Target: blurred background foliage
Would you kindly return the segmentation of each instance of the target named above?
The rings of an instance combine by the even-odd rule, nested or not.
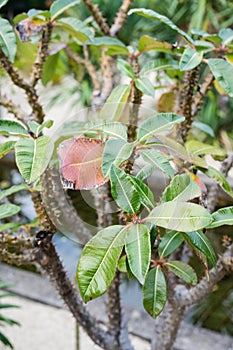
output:
[[[161,14],[165,15],[185,31],[191,32],[192,29],[204,30],[210,33],[216,33],[222,28],[233,27],[233,0],[166,0],[162,1],[158,0],[134,0],[132,7],[143,7],[152,9]],[[42,84],[47,85],[48,83],[57,84],[61,82],[65,75],[72,74],[76,84],[72,84],[67,90],[61,89],[60,94],[58,90],[49,103],[50,106],[63,101],[74,94],[78,96],[78,102],[85,106],[90,106],[92,87],[90,79],[83,66],[75,64],[67,56],[62,50],[47,59],[46,68],[50,67],[43,76]],[[200,111],[197,119],[211,127],[222,143],[226,147],[231,147],[231,140],[222,131],[226,130],[230,132],[229,137],[233,138],[232,134],[229,129],[233,120],[233,102],[227,97],[218,95],[215,87],[209,92],[202,110]],[[127,23],[119,34],[119,39],[123,41],[126,45],[130,45],[136,48],[140,37],[146,34],[157,38],[157,39],[179,44],[176,33],[167,26],[161,23],[137,16],[131,16],[127,19]],[[10,0],[2,9],[3,16],[7,17],[12,21],[15,16],[20,13],[25,12],[32,8],[41,9],[47,9],[52,5],[53,0],[29,0],[25,1],[21,0],[16,1]],[[30,72],[36,50],[36,44],[28,43],[19,43],[18,47],[16,64],[19,69],[24,71],[26,74]],[[108,23],[111,24],[122,1],[118,0],[111,1],[107,0],[93,0],[93,3],[98,4],[101,11],[106,18]],[[94,27],[97,36],[101,34],[98,28],[94,23],[84,3],[81,1],[78,5],[67,12],[67,15],[75,17]],[[91,59],[95,65],[99,65],[100,50],[96,47],[91,47]],[[144,54],[144,59],[149,58],[170,58],[169,54],[154,52]],[[169,78],[181,79],[181,75],[177,71],[173,73],[173,78],[170,71]],[[156,80],[156,88],[161,88],[159,74]],[[81,47],[75,46],[74,51],[81,52]],[[210,139],[209,142],[215,142]]]
[[[230,0],[218,0],[214,1],[208,0],[134,0],[132,7],[143,7],[152,9],[168,17],[180,27],[184,30],[191,32],[192,29],[199,29],[214,33],[218,32],[222,28],[233,27],[233,2]],[[60,94],[57,92],[50,102],[50,105],[63,101],[74,94],[79,95],[79,102],[85,106],[89,106],[91,101],[91,82],[82,65],[76,65],[61,51],[48,60],[47,65],[51,65],[51,69],[46,69],[47,74],[43,76],[43,84],[45,85],[51,82],[55,84],[59,83],[66,74],[71,73],[78,84],[72,84],[71,88],[67,91],[61,90]],[[215,133],[222,137],[222,142],[231,144],[226,135],[221,134],[222,130],[229,130],[229,127],[233,121],[233,102],[223,96],[219,99],[214,87],[211,92],[209,92],[205,102],[204,107],[198,116],[198,120],[212,127]],[[146,34],[172,43],[177,43],[177,38],[176,33],[166,26],[158,22],[156,25],[155,22],[139,16],[131,16],[127,19],[127,23],[119,34],[119,39],[128,45],[137,46],[139,37]],[[10,0],[7,5],[3,8],[3,14],[12,20],[18,13],[27,12],[30,8],[43,9],[49,8],[52,2],[51,0],[37,0],[19,1]],[[30,70],[36,50],[34,45],[30,43],[20,43],[17,54],[17,66],[27,74]],[[108,0],[95,0],[92,2],[97,3],[110,25],[113,21],[117,10],[121,4],[121,0],[110,1]],[[68,14],[83,20],[90,25],[93,24],[89,12],[82,1],[79,5],[71,9]],[[91,57],[94,63],[98,65],[99,51],[97,47],[91,50]],[[146,55],[152,58],[163,58],[169,55],[163,53],[151,52]],[[101,35],[96,28],[97,35]],[[81,49],[77,46],[76,51]],[[157,78],[157,84],[159,88],[159,83]]]

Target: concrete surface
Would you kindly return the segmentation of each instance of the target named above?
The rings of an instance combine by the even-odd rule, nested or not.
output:
[[[21,308],[4,310],[4,315],[8,316],[20,322],[21,326],[10,326],[4,327],[4,332],[9,338],[13,344],[16,350],[95,350],[99,349],[84,332],[80,327],[79,334],[79,349],[76,343],[76,331],[75,320],[67,310],[56,308],[16,296],[7,299],[8,302],[21,306],[19,307]],[[146,342],[134,336],[132,340],[138,350],[149,350],[149,344]]]
[[[16,350],[77,350],[75,342],[76,333],[75,328],[75,322],[72,316],[65,308],[55,289],[45,277],[11,267],[5,264],[0,264],[0,276],[6,283],[11,285],[10,290],[17,295],[7,301],[21,306],[21,309],[15,309],[3,310],[5,315],[12,317],[21,323],[21,327],[5,327],[4,330],[14,344]],[[233,339],[227,335],[223,335],[204,329],[192,326],[183,322],[182,326],[174,346],[173,350],[233,350]],[[153,319],[144,312],[134,309],[126,309],[126,315],[129,320],[129,329],[131,333],[131,338],[136,350],[149,350],[149,341],[151,336],[153,336],[153,327],[154,323]],[[101,297],[87,304],[94,315],[103,322],[107,320],[104,316],[104,298]],[[81,329],[80,332],[80,350],[95,350],[99,349]]]

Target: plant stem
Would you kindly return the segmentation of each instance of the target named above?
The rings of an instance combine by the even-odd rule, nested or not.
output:
[[[114,349],[116,348],[116,349],[120,348],[120,341],[121,319],[121,311],[120,294],[119,290],[120,280],[120,274],[118,270],[114,279],[114,280],[109,289],[108,294],[108,312],[109,326],[109,330],[113,336],[114,338],[114,344],[112,344]]]
[[[88,8],[97,24],[102,31],[104,35],[109,36],[110,32],[110,29],[107,23],[106,22],[106,18],[104,17],[97,4],[92,4],[94,3],[90,0],[83,0],[87,8]]]
[[[69,279],[65,271],[57,253],[53,244],[52,239],[53,233],[48,232],[46,236],[41,240],[37,242],[37,248],[35,249],[35,253],[38,261],[41,266],[46,272],[52,281],[55,285],[61,297],[67,305],[69,309],[75,318],[78,323],[82,326],[93,341],[102,348],[106,350],[111,350],[112,348],[111,344],[112,344],[114,340],[111,334],[105,331],[99,327],[97,322],[89,313],[86,308],[77,291]]]
[[[123,0],[122,4],[118,12],[110,29],[110,35],[113,37],[117,35],[118,33],[122,28],[125,22],[127,17],[127,13],[130,7],[133,2],[133,0]]]
[[[24,113],[20,110],[20,106],[14,104],[12,100],[7,98],[7,96],[5,95],[0,94],[0,105],[4,107],[7,111],[9,113],[13,115],[15,119],[19,120],[20,122],[24,124],[24,125],[28,130],[28,128],[26,121],[26,117],[22,114]]]
[[[103,80],[102,83],[101,91],[99,94],[98,91],[94,92],[93,91],[92,103],[92,107],[94,111],[97,111],[101,109],[103,105],[104,104],[111,93],[114,86],[113,76],[114,60],[112,57],[105,55],[105,49],[102,50],[101,64],[101,68]]]
[[[39,48],[36,60],[32,69],[31,82],[31,86],[35,87],[40,79],[41,79],[43,71],[43,66],[46,59],[49,54],[48,48],[51,37],[52,31],[53,26],[51,21],[50,21],[45,24],[45,25],[43,29],[41,41],[40,39],[40,48]]]
[[[172,304],[168,302],[164,309],[162,313],[156,321],[155,332],[155,336],[152,342],[151,346],[151,350],[170,350],[176,338],[177,333],[182,320],[184,315],[185,307],[178,307],[178,305]]]
[[[42,123],[44,119],[45,114],[43,110],[42,106],[39,102],[39,98],[36,91],[35,87],[34,87],[26,82],[19,72],[13,65],[6,55],[3,53],[1,46],[0,49],[0,63],[5,71],[9,76],[13,83],[20,88],[24,90],[27,96],[28,102],[32,109],[33,115],[34,113],[34,120],[38,122],[38,123]]]
[[[180,305],[187,307],[192,305],[200,301],[209,294],[212,290],[215,284],[216,284],[221,280],[228,274],[233,271],[233,245],[230,245],[226,250],[224,254],[219,258],[216,268],[212,268],[209,272],[209,278],[205,277],[195,286],[188,290],[184,287],[182,293],[178,288],[176,292],[177,297],[180,301]]]
[[[199,68],[198,67],[188,72],[187,72],[185,76],[185,80],[184,85],[182,97],[181,101],[179,114],[185,116],[185,120],[181,125],[181,136],[183,140],[183,142],[185,142],[187,138],[189,130],[191,129],[191,125],[194,119],[193,111],[192,108],[194,100],[194,91],[197,84]]]
[[[208,196],[207,200],[208,206],[208,211],[212,213],[215,209],[217,202],[218,204],[219,192],[219,185],[216,183],[214,183],[210,188],[208,192]],[[231,152],[226,159],[222,161],[221,167],[220,170],[224,177],[227,177],[227,175],[231,168],[233,164],[233,152]]]
[[[83,245],[87,243],[92,237],[92,235],[89,229],[78,215],[62,186],[59,172],[54,168],[48,168],[42,175],[41,180],[42,186],[41,197],[46,214],[49,217],[56,229],[71,235],[71,237]]]
[[[84,53],[85,59],[81,57],[81,56],[74,52],[68,47],[65,48],[65,50],[67,54],[76,64],[80,64],[84,65],[92,81],[93,87],[93,93],[98,91],[99,92],[100,92],[101,86],[101,84],[97,74],[95,66],[92,63],[89,59],[87,49],[84,45],[83,52],[84,50]]]

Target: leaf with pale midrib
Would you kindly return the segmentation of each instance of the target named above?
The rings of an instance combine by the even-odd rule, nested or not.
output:
[[[150,241],[149,228],[142,224],[137,224],[129,227],[127,231],[125,248],[128,260],[129,265],[132,272],[141,284],[143,284],[150,265],[151,249],[150,245]]]
[[[87,302],[103,294],[110,286],[115,274],[119,258],[124,244],[126,231],[125,226],[119,225],[110,226],[100,231],[88,242],[84,248],[80,259],[78,265],[76,274],[80,293],[84,301]]]
[[[167,297],[166,285],[166,281],[163,273],[159,267],[154,267],[156,268],[151,269],[147,275],[144,286],[143,287],[143,304],[146,311],[154,318],[156,318],[162,311],[165,305]]]

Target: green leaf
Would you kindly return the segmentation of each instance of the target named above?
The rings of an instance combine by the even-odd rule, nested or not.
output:
[[[131,214],[135,214],[139,211],[141,203],[140,202],[140,197],[138,192],[132,183],[131,177],[122,170],[114,165],[111,166],[110,172],[111,192],[114,199],[120,208],[125,211]]]
[[[0,333],[0,341],[6,346],[11,347],[9,348],[14,349],[13,345],[12,344],[8,338],[1,332]]]
[[[13,232],[17,230],[18,229],[24,225],[22,224],[11,222],[12,223],[8,223],[1,225],[0,226],[0,232],[7,230],[11,230],[11,232]]]
[[[182,174],[180,175],[176,175],[172,180],[163,193],[162,198],[162,202],[167,202],[176,200],[181,201],[188,201],[194,198],[199,197],[201,196],[201,192],[200,188],[193,180],[188,174]]]
[[[170,261],[166,263],[166,267],[170,270],[177,276],[182,279],[187,283],[189,284],[196,285],[197,283],[197,277],[196,273],[193,268],[189,265],[180,261]]]
[[[149,187],[145,184],[139,179],[135,177],[131,176],[130,178],[133,184],[139,195],[141,203],[146,207],[149,212],[150,209],[148,208],[153,208],[155,205],[154,195],[153,194]]]
[[[210,166],[206,169],[202,168],[198,168],[198,169],[211,178],[215,179],[217,182],[226,193],[232,197],[233,197],[233,190],[232,190],[230,185],[228,181],[227,181],[225,177],[221,172],[214,168]]]
[[[164,203],[156,207],[152,210],[150,214],[147,218],[147,221],[158,226],[163,227],[167,229],[179,231],[190,232],[203,228],[209,225],[212,221],[212,217],[210,213],[205,209],[201,206],[193,203],[174,201],[170,202]]]
[[[162,311],[165,305],[167,297],[166,282],[165,278],[163,273],[159,267],[154,267],[156,268],[151,269],[147,275],[144,286],[143,287],[143,304],[146,311],[154,318],[156,318]]]
[[[225,29],[221,29],[219,33],[219,37],[222,39],[222,43],[223,45],[227,45],[231,42],[233,41],[233,30],[230,28],[223,28]]]
[[[184,52],[181,58],[180,63],[180,69],[183,71],[191,70],[198,66],[202,61],[203,55],[203,51],[199,52],[194,49],[190,47],[187,47]]]
[[[127,141],[127,126],[119,122],[116,122],[107,120],[101,121],[96,121],[88,123],[81,132],[81,134],[84,133],[88,132],[97,131],[98,135],[101,131],[101,134],[106,135],[112,138],[115,138],[120,139],[124,141]]]
[[[120,120],[121,117],[127,104],[131,89],[131,87],[132,86],[128,85],[121,84],[119,85],[113,89],[110,95],[106,101],[100,113],[102,119],[116,121]]]
[[[9,120],[0,120],[0,134],[3,134],[7,136],[12,135],[19,136],[23,136],[28,135],[28,133],[25,127],[21,124],[15,121]]]
[[[150,238],[149,231],[148,227],[142,224],[137,224],[135,225],[131,225],[127,231],[126,235],[125,248],[130,269],[134,275],[138,280],[142,284],[144,284],[145,277],[149,269],[151,256]]]
[[[1,18],[0,19],[0,45],[4,53],[10,60],[13,64],[17,48],[16,41],[16,37],[13,29],[11,25],[8,20]]]
[[[71,17],[66,17],[59,19],[56,23],[57,27],[67,31],[75,38],[81,43],[85,43],[87,41],[92,39],[93,37],[93,33],[89,27],[82,21],[78,20],[77,18]]]
[[[173,48],[172,44],[166,42],[160,41],[156,39],[146,35],[140,37],[139,42],[138,49],[140,52],[144,52],[152,50],[156,50],[156,51],[168,53],[172,54],[173,52]]]
[[[144,94],[148,95],[152,97],[154,97],[154,87],[148,78],[144,77],[139,78],[135,79],[135,84],[138,90],[139,90]]]
[[[212,44],[213,42],[216,46],[220,46],[221,42],[222,44],[222,39],[218,36],[220,35],[214,34],[210,34],[206,33],[208,34],[204,36],[204,39],[211,42]]]
[[[214,221],[206,228],[211,229],[221,226],[226,225],[233,225],[233,208],[232,206],[230,207],[225,207],[220,209],[212,214],[212,217]]]
[[[92,40],[87,42],[86,44],[91,45],[108,48],[109,50],[104,53],[108,54],[112,54],[110,50],[114,50],[114,55],[117,54],[128,54],[128,50],[124,43],[119,40],[115,38],[108,37],[102,36],[104,37],[99,37],[95,38]]]
[[[233,67],[230,63],[223,59],[208,59],[207,62],[209,66],[210,69],[218,82],[230,97],[233,97]]]
[[[13,150],[15,145],[16,141],[9,141],[1,145],[0,146],[0,159],[7,154]]]
[[[212,52],[215,47],[211,42],[200,40],[195,40],[195,47],[196,51],[200,52],[200,50],[203,54],[208,52]]]
[[[160,113],[155,116],[148,119],[141,125],[138,131],[138,140],[142,143],[151,138],[155,135],[160,133],[166,130],[171,130],[174,125],[182,122],[186,119],[185,118],[176,114],[172,113]]]
[[[137,173],[136,178],[140,179],[142,181],[146,179],[147,178],[152,175],[152,174],[156,168],[156,167],[151,164],[146,164],[148,165],[143,166],[143,168]]]
[[[117,267],[120,272],[127,273],[126,259],[126,255],[124,255],[119,259],[118,263],[118,267]]]
[[[200,155],[204,155],[209,154],[213,156],[218,156],[222,158],[220,159],[224,159],[227,155],[226,151],[219,147],[214,146],[204,143],[195,140],[191,140],[185,143],[185,145],[187,150],[193,154]]]
[[[0,220],[4,218],[9,217],[18,213],[20,211],[21,207],[13,204],[3,204],[1,205],[0,206]]]
[[[129,15],[136,13],[147,18],[158,20],[163,23],[167,25],[176,32],[182,36],[185,40],[193,45],[194,43],[191,37],[186,33],[174,24],[170,19],[165,16],[158,13],[152,10],[148,9],[141,8],[137,8],[135,9],[131,9],[128,14]]]
[[[46,58],[42,74],[42,82],[45,87],[47,85],[49,81],[53,80],[54,77],[56,73],[57,68],[59,63],[60,57],[60,51],[59,51],[54,54],[47,57]]]
[[[27,184],[22,183],[22,184],[12,186],[9,188],[5,190],[1,191],[0,192],[0,201],[10,195],[22,190],[28,190],[29,188]]]
[[[80,259],[78,265],[76,274],[80,293],[84,301],[87,302],[103,294],[109,287],[115,275],[117,265],[124,243],[126,231],[124,226],[116,225],[105,228],[99,232],[88,242],[84,248]]]
[[[1,9],[4,5],[5,7],[5,4],[10,0],[0,0],[0,7]]]
[[[192,123],[192,127],[193,126],[204,132],[210,136],[214,138],[215,136],[213,129],[207,124],[201,122],[195,121]]]
[[[12,326],[13,325],[21,325],[16,321],[14,321],[14,320],[4,316],[0,314],[0,321],[1,323],[4,322],[7,324]],[[10,305],[12,306],[8,306],[11,307],[18,307],[15,305]],[[5,308],[5,306],[3,303],[3,308]],[[1,309],[1,305],[0,307]]]
[[[129,265],[127,257],[126,258],[126,264],[127,276],[129,280],[131,280],[135,278],[135,277],[132,272]]]
[[[51,18],[51,20],[53,20],[55,19],[68,9],[71,7],[75,6],[76,4],[80,3],[80,0],[57,0],[53,2],[50,8]]]
[[[170,177],[172,178],[174,175],[174,171],[169,162],[162,154],[158,152],[153,149],[146,149],[144,150],[140,150],[140,154],[144,160],[145,161],[151,164],[157,168],[159,168],[159,169]]]
[[[155,242],[156,239],[159,234],[158,230],[156,226],[148,223],[146,223],[144,224],[148,226],[150,230],[150,234],[151,248],[153,249]]]
[[[110,169],[113,163],[116,166],[120,165],[122,162],[129,158],[133,151],[135,145],[133,142],[129,143],[126,142],[120,139],[109,139],[106,143],[104,150],[102,162],[102,169],[104,177],[107,177],[109,173]]]
[[[135,79],[135,74],[132,67],[131,66],[128,62],[120,58],[118,58],[116,62],[117,66],[117,68],[120,72],[122,74],[128,76],[128,77],[133,79],[134,77]]]
[[[155,59],[146,63],[143,66],[140,72],[140,75],[147,73],[154,72],[152,71],[164,70],[175,69],[179,69],[179,67],[176,61],[172,61],[168,59],[163,59],[157,58],[159,59]]]
[[[177,157],[195,165],[202,168],[207,169],[208,165],[206,163],[205,159],[193,154],[187,152],[187,151],[184,146],[179,143],[175,140],[165,136],[161,135],[156,136],[156,142],[150,142],[145,144],[149,147],[153,146],[154,148],[158,148],[161,152],[165,153],[170,154],[172,158],[177,158]]]
[[[18,223],[12,222],[1,225],[0,226],[0,232],[7,230],[10,230],[10,233],[12,233],[16,231],[20,228],[23,227],[24,229],[27,228],[34,228],[39,226],[39,223],[37,219],[35,219],[31,222],[26,224],[24,223]]]
[[[41,124],[38,123],[34,121],[29,121],[28,123],[29,129],[30,127],[31,132],[37,136],[41,133],[44,128],[50,128],[53,124],[53,120],[48,120],[46,121]]]
[[[207,237],[201,231],[197,231],[195,232],[184,232],[182,233],[186,241],[192,245],[197,249],[200,251],[209,259],[213,266],[217,265],[216,264],[217,258],[211,243]]]
[[[34,9],[33,8],[31,9],[27,12],[28,17],[34,19],[39,19],[48,20],[50,17],[50,12],[46,10]]]
[[[169,231],[163,236],[161,241],[158,247],[158,252],[160,257],[166,257],[170,255],[174,251],[183,243],[184,239],[181,233],[176,231]]]
[[[36,139],[22,139],[18,141],[15,146],[16,163],[22,176],[26,182],[31,183],[35,182],[45,170],[49,162],[53,152],[53,143],[51,139],[47,136],[42,136]]]
[[[161,135],[157,136],[156,137],[156,142],[150,142],[146,144],[148,147],[151,146],[158,147],[158,149],[170,155],[172,156],[170,157],[177,157],[181,159],[190,161],[191,160],[189,155],[184,146],[179,143],[175,140],[171,138]]]

